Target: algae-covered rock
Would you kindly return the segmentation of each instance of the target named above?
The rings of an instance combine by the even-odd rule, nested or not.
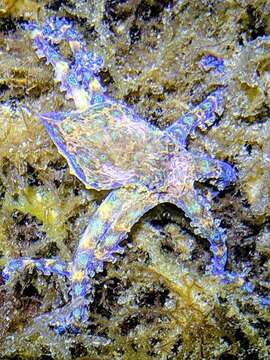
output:
[[[219,122],[206,132],[197,131],[195,137],[189,140],[189,147],[229,162],[237,168],[238,178],[236,184],[218,195],[208,185],[200,189],[212,199],[214,212],[228,231],[228,270],[235,273],[245,272],[248,282],[221,283],[206,272],[211,256],[207,241],[194,234],[188,220],[179,209],[169,204],[160,205],[145,215],[133,229],[125,243],[126,251],[115,264],[109,264],[94,278],[96,294],[91,309],[89,330],[77,335],[70,334],[58,335],[48,326],[48,320],[68,308],[69,282],[58,277],[41,275],[33,268],[27,269],[7,285],[0,276],[0,359],[7,359],[184,359],[268,359],[270,355],[269,312],[270,253],[269,249],[270,181],[270,2],[266,0],[224,1],[158,1],[154,0],[100,1],[20,1],[0,1],[0,265],[2,269],[9,259],[21,256],[54,257],[71,260],[81,232],[92,214],[106,194],[88,190],[70,173],[66,162],[57,151],[38,118],[39,113],[73,108],[73,102],[66,99],[53,79],[52,69],[37,57],[26,32],[22,30],[21,24],[34,20],[40,24],[49,16],[65,16],[73,20],[87,41],[87,46],[104,57],[105,63],[100,75],[110,95],[131,105],[143,117],[162,128],[171,124],[218,86],[226,86],[225,111]],[[227,71],[225,75],[205,71],[198,65],[201,57],[207,54],[223,57]]]

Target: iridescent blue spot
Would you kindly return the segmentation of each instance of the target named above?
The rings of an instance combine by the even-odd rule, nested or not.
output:
[[[188,125],[192,125],[192,124],[194,120],[194,118],[190,115],[188,115],[183,118],[183,122]]]
[[[121,112],[117,110],[113,110],[112,113],[112,114],[115,118],[120,119],[122,117],[122,113]]]
[[[67,79],[69,84],[73,86],[77,86],[78,84],[76,77],[72,74],[71,73],[68,77],[68,79]]]
[[[80,253],[82,254],[78,255],[78,261],[80,265],[85,266],[86,266],[89,260],[89,258],[88,254],[84,253]]]
[[[100,95],[97,95],[93,96],[93,101],[92,99],[93,104],[97,104],[102,102],[103,101],[103,97]]]
[[[51,34],[52,32],[51,26],[48,24],[46,24],[43,29],[43,34],[45,37]]]
[[[89,61],[92,61],[94,55],[93,52],[89,51],[87,54],[87,57]]]
[[[82,72],[83,73],[84,81],[90,82],[91,79],[92,81],[92,73],[89,71],[85,69],[83,69]],[[88,83],[87,85],[89,85]]]
[[[209,162],[206,160],[201,160],[202,168],[203,166],[204,171],[208,171],[209,169]]]
[[[77,309],[73,310],[73,315],[75,319],[79,321],[81,318],[81,312],[80,308],[75,308]]]
[[[211,108],[211,103],[208,101],[204,101],[206,102],[203,102],[201,106],[203,108],[201,109],[207,110]]]
[[[83,296],[84,290],[81,284],[76,284],[74,287],[74,294],[77,296]]]
[[[199,203],[198,205],[195,201],[192,205],[191,203],[189,207],[191,212],[194,213],[198,212],[200,209]]]
[[[116,201],[117,200],[117,196],[116,196],[115,192],[111,192],[110,195],[110,200],[112,201]]]

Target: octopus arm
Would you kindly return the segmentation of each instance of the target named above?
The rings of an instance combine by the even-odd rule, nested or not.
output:
[[[219,226],[220,222],[218,219],[214,219],[210,209],[210,205],[207,200],[197,194],[197,193],[194,189],[189,191],[185,194],[181,195],[181,199],[170,199],[170,201],[184,211],[185,215],[191,219],[191,224],[194,228],[195,233],[202,236],[208,240],[210,244],[210,249],[213,255],[212,264],[210,268],[213,274],[221,276],[225,275],[225,266],[227,261],[227,257],[226,234],[224,229]]]
[[[215,122],[218,117],[222,115],[224,108],[223,91],[225,91],[221,88],[208,95],[203,102],[194,107],[191,111],[186,113],[176,121],[176,122],[166,129],[167,132],[177,138],[177,139],[181,144],[185,145],[188,135],[194,134],[196,128],[200,128],[201,130],[205,130]]]
[[[213,185],[217,186],[218,190],[223,190],[228,186],[236,181],[237,175],[236,171],[234,167],[228,163],[224,161],[218,160],[205,154],[195,153],[193,155],[193,161],[195,161],[195,172],[196,180],[203,182],[209,180]]]
[[[92,278],[96,272],[101,271],[103,267],[103,263],[110,261],[115,262],[115,253],[123,253],[123,248],[119,245],[126,237],[133,225],[149,210],[159,203],[159,199],[158,195],[151,193],[147,190],[133,187],[134,188],[123,188],[112,191],[102,203],[90,220],[81,238],[73,261],[72,278],[72,300],[73,308],[68,321],[79,328],[88,318],[88,304],[93,300],[93,291]]]

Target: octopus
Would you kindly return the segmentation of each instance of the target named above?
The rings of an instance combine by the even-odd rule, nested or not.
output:
[[[81,236],[72,261],[67,262],[57,258],[46,258],[38,259],[23,257],[10,260],[3,270],[4,281],[8,282],[19,272],[30,266],[34,266],[44,274],[55,274],[69,278],[71,298],[68,310],[55,322],[54,327],[59,334],[68,333],[78,333],[89,323],[90,304],[94,301],[93,276],[102,270],[105,262],[115,262],[119,253],[123,253],[124,249],[121,245],[133,226],[146,212],[162,203],[172,203],[182,210],[190,220],[195,233],[208,240],[212,254],[212,261],[208,268],[210,274],[224,279],[227,275],[226,266],[227,259],[226,230],[220,226],[220,220],[214,218],[210,210],[210,201],[197,190],[193,183],[209,181],[221,191],[237,179],[236,170],[229,163],[214,158],[204,153],[188,150],[187,137],[198,128],[204,129],[210,127],[224,112],[224,87],[220,86],[206,96],[203,101],[164,130],[153,125],[142,118],[123,102],[114,100],[106,94],[106,90],[101,83],[98,74],[104,63],[102,58],[87,49],[86,42],[69,19],[63,18],[49,18],[41,29],[35,24],[25,24],[25,30],[31,35],[38,58],[43,58],[53,67],[56,80],[68,98],[74,101],[76,109],[68,112],[54,112],[41,114],[40,119],[58,150],[67,160],[70,170],[88,189],[107,190],[108,194],[91,218]],[[209,54],[202,57],[200,64],[203,69],[222,73],[224,69],[224,61],[213,55]],[[69,63],[58,49],[61,42],[66,42],[71,49],[73,61]]]

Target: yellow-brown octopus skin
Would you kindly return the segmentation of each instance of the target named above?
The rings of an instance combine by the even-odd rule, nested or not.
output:
[[[64,113],[51,113],[39,115],[41,120],[58,150],[66,159],[72,172],[88,189],[112,190],[91,218],[81,237],[72,262],[68,263],[57,259],[40,259],[22,258],[11,260],[4,269],[3,274],[6,281],[29,265],[33,265],[46,274],[53,273],[70,278],[72,299],[69,312],[61,314],[55,323],[58,333],[76,332],[87,323],[89,316],[89,305],[93,300],[93,288],[91,279],[97,272],[102,270],[104,262],[115,261],[117,253],[124,251],[120,245],[136,222],[148,211],[158,204],[166,202],[172,203],[181,208],[190,219],[195,232],[208,239],[213,256],[211,268],[213,274],[224,277],[227,256],[225,231],[219,225],[219,221],[212,217],[209,202],[196,192],[193,182],[211,180],[220,190],[236,180],[235,169],[225,162],[214,159],[205,154],[188,151],[186,147],[187,136],[197,128],[210,126],[223,111],[223,100],[224,90],[219,88],[206,97],[202,102],[164,131],[150,124],[135,113],[123,103],[113,100],[105,95],[105,91],[96,75],[103,63],[101,58],[89,52],[83,39],[68,19],[50,18],[41,30],[35,24],[27,25],[26,29],[31,35],[38,55],[54,67],[55,77],[68,97],[74,100],[77,110]],[[70,66],[53,45],[65,40],[73,51],[74,63]],[[211,55],[202,58],[201,67],[222,73],[223,61]]]

